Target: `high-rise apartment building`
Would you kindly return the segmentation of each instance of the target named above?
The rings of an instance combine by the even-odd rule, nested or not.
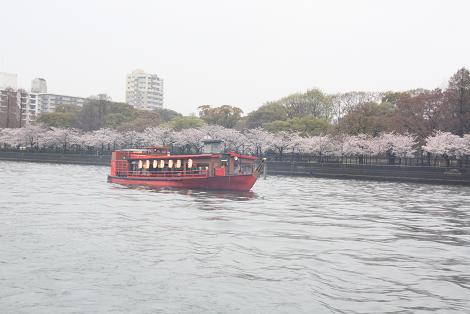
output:
[[[14,89],[9,87],[10,88],[0,89],[0,128],[18,128],[22,126],[23,119],[22,101],[24,100],[23,95],[23,91]]]
[[[163,79],[159,78],[158,75],[145,73],[143,70],[136,70],[127,75],[126,86],[126,102],[130,105],[138,109],[143,109],[150,110],[163,107]]]

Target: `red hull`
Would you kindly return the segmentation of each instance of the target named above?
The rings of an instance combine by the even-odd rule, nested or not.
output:
[[[185,178],[177,177],[158,178],[152,177],[126,177],[108,176],[108,181],[114,183],[125,185],[147,186],[152,187],[171,187],[191,189],[227,190],[242,191],[249,191],[256,182],[257,177],[253,175],[238,175],[236,176],[225,176],[203,177],[192,177],[194,178],[186,177]]]

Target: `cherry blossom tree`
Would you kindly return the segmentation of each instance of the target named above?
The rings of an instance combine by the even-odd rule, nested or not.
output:
[[[133,148],[137,147],[142,146],[142,145],[144,141],[144,133],[142,133],[132,130],[128,131],[125,131],[122,135],[122,141],[123,147],[129,148]]]
[[[86,135],[88,136],[88,140],[87,144],[91,147],[93,147],[96,149],[105,150],[105,146],[109,151],[112,148],[116,148],[122,141],[122,137],[120,133],[119,133],[114,130],[107,128],[103,128],[101,129],[89,132]]]
[[[57,149],[61,149],[65,152],[69,148],[74,145],[79,144],[80,142],[81,135],[79,131],[75,129],[65,129],[52,127],[46,132],[41,135],[38,139],[38,144],[43,147],[52,147]]]
[[[416,147],[416,141],[415,137],[407,133],[405,134],[385,133],[380,136],[379,139],[390,152],[397,155],[401,157],[406,157],[416,152],[415,145]]]
[[[247,146],[247,140],[245,136],[245,135],[238,131],[233,129],[225,128],[225,129],[221,131],[220,138],[220,139],[224,141],[225,149],[226,150],[231,151],[242,152],[245,150],[245,146]]]
[[[362,156],[372,154],[370,137],[365,134],[360,134],[355,136],[347,136],[343,138],[342,149],[343,154],[347,156]]]
[[[204,134],[206,136],[212,139],[217,140],[223,140],[223,137],[225,128],[221,126],[217,125],[208,125],[201,128],[200,129]]]
[[[252,153],[258,156],[265,153],[267,150],[273,146],[274,136],[271,132],[267,132],[260,128],[250,129],[245,131],[244,134],[246,139],[247,149]]]
[[[464,138],[457,135],[453,134],[449,132],[438,131],[434,134],[426,138],[426,143],[423,147],[423,150],[435,155],[440,155],[445,157],[454,158],[459,158],[466,154],[469,149],[468,144],[470,135],[466,134]]]
[[[307,138],[303,139],[303,143],[304,151],[310,153],[320,156],[334,155],[338,152],[335,141],[329,136],[323,135],[318,136],[314,136]]]
[[[210,125],[199,128],[192,128],[176,131],[166,128],[157,127],[147,128],[143,132],[131,131],[118,131],[106,128],[88,132],[81,132],[75,129],[48,128],[42,125],[30,125],[24,128],[8,129],[0,129],[0,146],[15,148],[26,146],[32,148],[36,147],[56,149],[67,151],[74,147],[97,151],[106,149],[110,150],[120,147],[139,147],[147,145],[160,145],[172,147],[179,147],[181,151],[198,153],[202,151],[204,139],[210,138],[224,141],[226,150],[259,155],[265,153],[269,150],[273,150],[280,156],[287,152],[311,154],[324,158],[324,156],[355,157],[362,163],[365,157],[378,156],[387,156],[391,162],[394,157],[406,158],[411,156],[420,148],[414,135],[410,134],[383,133],[375,137],[363,134],[355,135],[323,135],[308,137],[302,137],[298,134],[284,131],[272,133],[259,128],[247,130],[243,132],[216,125]],[[448,132],[439,131],[426,138],[426,143],[421,149],[435,157],[444,157],[447,161],[454,159],[461,161],[466,156],[470,156],[470,133],[462,137]]]
[[[286,150],[293,147],[297,147],[300,144],[299,141],[297,134],[289,132],[284,131],[276,132],[273,136],[272,148],[278,152],[281,157],[285,151]]]
[[[470,156],[470,134],[465,134],[463,138],[464,146],[463,152],[465,156]]]
[[[29,146],[32,150],[34,146],[38,147],[38,141],[39,137],[46,132],[47,132],[47,128],[43,125],[39,124],[37,125],[30,124],[26,126],[26,127],[18,129],[18,130],[17,134],[19,138],[18,139],[21,143],[21,145]]]
[[[206,135],[201,129],[195,128],[191,128],[187,129],[184,129],[176,133],[175,134],[175,145],[189,152],[193,150],[197,153],[201,152],[203,148],[203,140]]]
[[[7,147],[5,146],[17,147],[21,145],[21,129],[17,128],[2,128],[4,129],[0,129],[0,143],[2,143],[5,149]]]
[[[143,143],[138,143],[139,146],[143,144],[153,146],[151,145],[155,145],[170,146],[174,144],[176,140],[175,135],[175,131],[168,128],[155,127],[151,127],[144,130],[141,136],[141,142]]]

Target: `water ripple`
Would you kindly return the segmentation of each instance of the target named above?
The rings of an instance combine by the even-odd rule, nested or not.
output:
[[[286,177],[272,177],[258,182],[251,193],[238,193],[164,189],[128,188],[106,183],[107,167],[0,162],[0,313],[431,313],[470,313],[470,188],[464,187]]]

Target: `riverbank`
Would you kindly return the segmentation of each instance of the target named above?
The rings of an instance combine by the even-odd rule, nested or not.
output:
[[[268,161],[267,166],[267,175],[282,175],[339,179],[375,180],[382,181],[414,182],[436,184],[466,185],[470,187],[470,172],[464,170],[450,169],[443,167],[411,166],[387,165],[371,165],[309,162]],[[54,163],[108,166],[110,162],[110,155],[73,154],[47,153],[15,152],[0,152],[0,160],[11,161]]]
[[[370,165],[352,164],[330,163],[294,162],[284,162],[272,161],[268,163],[268,174],[273,175],[281,175],[308,176],[324,178],[343,179],[373,180],[384,181],[413,182],[421,183],[438,184],[465,185],[470,186],[470,175],[469,171],[463,171],[441,167],[411,166],[387,165]]]
[[[11,161],[36,162],[49,163],[72,164],[95,165],[109,166],[111,156],[109,155],[74,154],[70,153],[64,154],[59,153],[25,152],[6,152],[2,151],[0,154],[0,160]]]

